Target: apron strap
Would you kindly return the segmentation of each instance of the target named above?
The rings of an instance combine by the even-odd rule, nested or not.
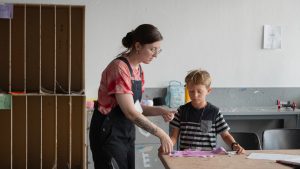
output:
[[[122,60],[125,64],[126,62],[126,64],[128,67],[130,71],[131,77],[133,77],[133,71],[128,61],[125,57],[121,56],[115,59],[117,59]],[[142,79],[142,68],[140,64],[139,63],[140,76]]]

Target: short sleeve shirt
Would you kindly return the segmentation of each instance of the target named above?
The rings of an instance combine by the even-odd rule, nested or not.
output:
[[[144,92],[144,72],[140,70],[140,66],[138,66],[138,68],[131,67],[133,71],[133,77],[131,77],[130,71],[126,63],[123,61],[119,59],[114,59],[105,69],[102,73],[100,84],[98,91],[98,110],[103,114],[108,114],[112,109],[113,108],[118,105],[115,96],[115,94],[130,94],[134,95],[131,89],[132,88],[132,84],[131,80],[141,80],[142,82],[142,92]]]
[[[230,129],[224,118],[222,114],[217,107],[208,102],[206,107],[201,109],[197,109],[192,106],[191,102],[179,107],[177,112],[174,118],[170,123],[171,127],[179,128],[180,132],[180,149],[182,150],[190,148],[194,149],[211,150],[216,147],[216,143],[217,135]]]

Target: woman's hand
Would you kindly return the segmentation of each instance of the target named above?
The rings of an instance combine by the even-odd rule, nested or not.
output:
[[[174,116],[174,115],[176,112],[177,111],[173,111],[165,110],[165,108],[162,114],[162,116],[165,122],[169,122],[173,120]]]
[[[161,145],[158,149],[158,154],[163,154],[162,146]]]
[[[168,154],[172,152],[173,150],[173,143],[169,136],[168,136],[164,131],[160,137],[159,136],[161,144],[161,145],[159,149],[159,153],[162,154]]]

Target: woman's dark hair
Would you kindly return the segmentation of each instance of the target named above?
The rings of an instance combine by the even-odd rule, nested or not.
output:
[[[130,32],[129,31],[125,37],[123,37],[122,42],[123,46],[127,48],[127,51],[124,52],[126,52],[131,49],[133,45],[137,42],[138,42],[142,45],[147,44],[154,43],[154,42],[163,40],[163,38],[161,34],[158,29],[154,26],[150,24],[143,24],[139,26],[134,30]]]

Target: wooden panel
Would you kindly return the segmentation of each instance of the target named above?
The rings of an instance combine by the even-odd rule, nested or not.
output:
[[[55,10],[54,6],[42,6],[41,13],[41,83],[42,91],[48,93],[54,93],[55,79],[54,75],[55,71],[55,40]]]
[[[83,87],[84,81],[84,57],[83,59],[84,54],[84,50],[83,46],[84,40],[84,7],[72,7],[71,10],[71,91],[75,92],[79,92],[83,90],[84,86]]]
[[[69,31],[69,7],[59,6],[57,6],[56,13],[56,81],[56,85],[57,93],[69,93],[69,66],[70,68],[69,61]]]
[[[85,131],[84,126],[84,108],[85,110],[84,104],[85,102],[84,97],[76,96],[70,98],[72,98],[72,110],[71,117],[72,115],[72,120],[71,125],[72,123],[72,130],[71,128],[72,134],[72,145],[71,150],[72,148],[72,154],[71,163],[72,168],[79,168],[77,169],[83,168],[84,165],[83,160],[84,155],[83,151],[84,139],[83,131]]]
[[[10,20],[8,19],[0,19],[0,60],[0,91],[4,91],[8,92],[9,90],[9,51],[10,45],[9,47],[10,42],[9,38],[10,32],[9,34],[10,26],[9,28],[10,22],[9,24]]]
[[[14,96],[12,97],[13,101],[12,109],[13,115],[13,168],[24,169],[26,168],[27,160],[27,150],[26,143],[27,125],[26,116],[27,112],[26,103],[26,96]]]
[[[57,96],[57,129],[58,127],[57,134],[57,168],[67,168],[70,163],[70,158],[69,160],[70,154],[70,103],[71,105],[69,96]]]
[[[36,93],[39,92],[40,86],[40,8],[41,7],[37,6],[30,5],[26,7],[26,88],[27,92],[32,92]]]
[[[42,97],[42,157],[43,161],[42,164],[42,168],[53,168],[54,164],[55,164],[56,142],[56,101],[55,96],[46,96]]]
[[[11,27],[11,32],[12,30],[11,37],[11,49],[12,47],[11,54],[11,71],[12,69],[11,76],[11,90],[14,91],[25,91],[25,53],[24,49],[25,47],[24,36],[25,22],[24,18],[25,10],[25,6],[23,5],[18,5],[14,6],[14,16],[12,20]]]
[[[27,115],[28,135],[27,137],[28,141],[28,168],[31,169],[40,169],[41,167],[41,122],[42,118],[41,109],[41,96],[29,96],[27,97],[28,103],[27,101],[28,107]]]
[[[0,110],[0,131],[1,135],[0,148],[0,160],[1,158],[0,168],[7,168],[7,169],[11,168],[11,110]]]

